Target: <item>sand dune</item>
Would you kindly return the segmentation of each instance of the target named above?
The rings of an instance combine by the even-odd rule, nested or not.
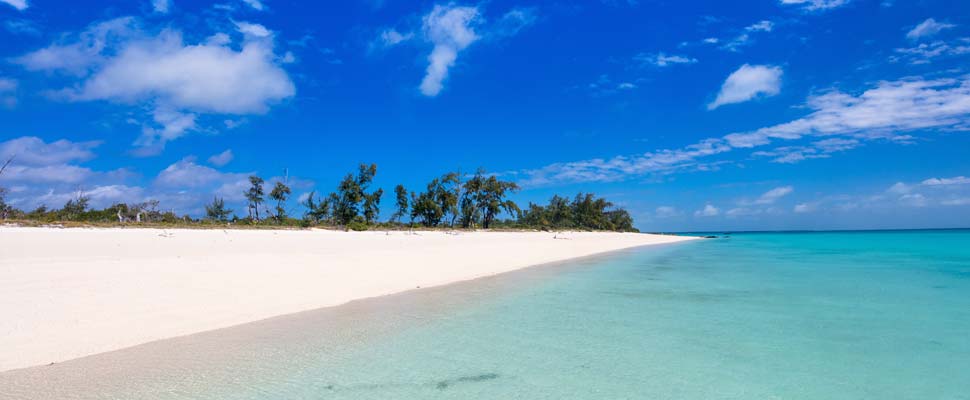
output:
[[[678,242],[689,238],[640,234],[600,233],[565,233],[554,239],[554,233],[464,232],[456,235],[439,232],[402,233],[321,231],[104,229],[0,228],[0,371],[58,362],[166,338],[231,326],[279,315],[341,304],[353,300],[476,278],[540,264],[638,246]]]

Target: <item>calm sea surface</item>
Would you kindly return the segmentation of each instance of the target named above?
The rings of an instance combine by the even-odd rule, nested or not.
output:
[[[181,342],[155,344],[153,368],[170,370],[88,387],[70,394],[84,397],[236,399],[646,399],[970,399],[970,230],[935,231],[749,234],[656,248],[644,248],[542,268],[359,304],[334,315],[310,313],[249,330],[248,339],[232,339],[232,330]],[[203,350],[213,342],[224,343],[222,355],[209,357]],[[127,357],[123,350],[100,363],[115,366]],[[300,322],[300,318],[344,321],[337,323]]]

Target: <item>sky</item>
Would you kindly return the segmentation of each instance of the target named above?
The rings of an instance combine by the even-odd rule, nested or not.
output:
[[[480,167],[522,186],[514,198],[522,205],[545,202],[552,194],[596,193],[629,210],[642,231],[943,228],[970,227],[970,3],[963,1],[862,0],[664,1],[633,0],[569,1],[492,0],[477,2],[366,0],[299,2],[275,0],[150,0],[106,1],[0,0],[0,158],[16,157],[0,182],[8,191],[8,202],[19,208],[58,207],[81,191],[98,207],[157,198],[164,209],[198,216],[211,198],[221,196],[242,216],[246,177],[256,173],[270,181],[286,179],[293,189],[290,213],[302,213],[297,201],[311,191],[328,192],[361,162],[379,165],[375,185],[385,188],[383,213],[389,216],[395,184],[417,190],[446,171],[472,172]]]

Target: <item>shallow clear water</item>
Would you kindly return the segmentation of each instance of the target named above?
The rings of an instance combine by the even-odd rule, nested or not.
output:
[[[214,376],[231,372],[233,379],[215,379],[195,368],[190,384],[176,384],[139,394],[149,398],[320,399],[520,398],[527,399],[970,399],[970,231],[904,231],[890,232],[747,234],[658,248],[646,248],[459,285],[413,306],[400,306],[391,313],[369,313],[381,304],[359,306],[360,319],[372,319],[351,330],[309,327],[286,346],[241,344],[250,354],[244,363],[208,367]],[[137,380],[127,380],[126,390],[137,392]],[[258,335],[273,344],[269,330]],[[333,334],[345,336],[321,342],[321,338]]]
[[[450,315],[301,367],[286,378],[230,395],[243,398],[509,398],[818,399],[970,399],[970,231],[913,231],[883,232],[780,234],[747,234],[654,250],[648,248],[619,254],[545,278],[542,282],[501,293],[494,299],[453,311]]]

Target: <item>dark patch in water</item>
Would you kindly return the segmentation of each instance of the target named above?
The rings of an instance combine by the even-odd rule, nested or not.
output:
[[[486,373],[484,374],[476,375],[459,377],[454,379],[450,379],[439,381],[436,385],[436,389],[440,390],[444,390],[453,385],[461,383],[469,383],[480,382],[497,379],[500,375],[495,373]]]

